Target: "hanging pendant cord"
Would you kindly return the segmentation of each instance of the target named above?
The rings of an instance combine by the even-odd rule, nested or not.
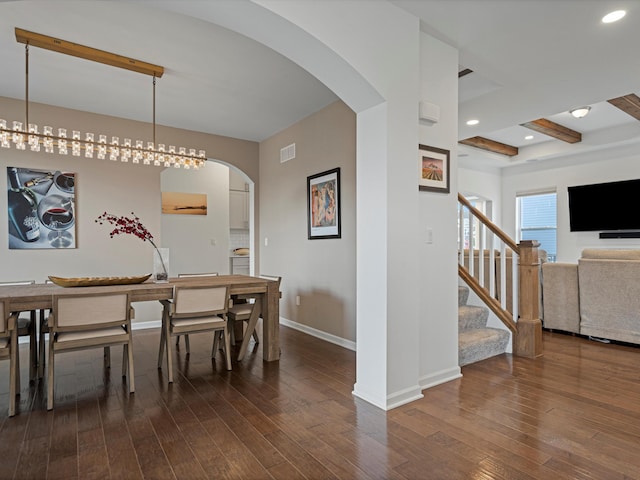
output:
[[[156,77],[154,74],[153,79],[153,142],[154,148],[155,150],[157,146],[156,143]]]
[[[25,123],[24,130],[28,132],[29,124],[29,82],[28,78],[29,74],[29,44],[28,41],[25,45],[25,105]]]

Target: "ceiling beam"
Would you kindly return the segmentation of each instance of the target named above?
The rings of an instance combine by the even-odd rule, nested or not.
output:
[[[582,134],[581,133],[558,124],[544,118],[521,124],[521,126],[528,128],[535,131],[572,144],[575,143],[581,142],[582,138]]]
[[[518,155],[519,149],[516,147],[495,141],[483,137],[478,136],[472,137],[459,141],[459,143],[469,146],[508,156],[514,156]]]
[[[634,94],[630,94],[623,96],[608,100],[607,101],[611,104],[638,120],[640,120],[640,97]]]
[[[160,78],[164,72],[164,67],[141,61],[74,43],[21,29],[16,27],[15,32],[17,42],[96,62]]]

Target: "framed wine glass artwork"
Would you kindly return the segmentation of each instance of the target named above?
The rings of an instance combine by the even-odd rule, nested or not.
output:
[[[10,249],[45,249],[76,248],[76,233],[75,202],[76,174],[57,170],[44,170],[20,167],[7,167],[7,174],[8,242]]]

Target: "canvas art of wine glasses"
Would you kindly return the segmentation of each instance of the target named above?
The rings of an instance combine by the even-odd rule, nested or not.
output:
[[[66,248],[72,243],[73,237],[68,230],[75,224],[75,219],[73,201],[72,197],[56,194],[52,194],[44,197],[39,201],[38,208],[38,217],[42,225],[49,229],[50,231],[47,237],[51,246],[55,248]]]
[[[7,193],[9,228],[8,242],[10,249],[57,249],[76,248],[76,226],[75,211],[76,173],[61,170],[8,166],[7,171]]]

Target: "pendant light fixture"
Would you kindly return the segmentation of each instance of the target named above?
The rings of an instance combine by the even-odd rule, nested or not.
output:
[[[62,155],[83,156],[87,158],[109,159],[115,161],[138,163],[148,165],[189,169],[197,169],[205,165],[206,159],[205,151],[156,143],[156,110],[155,106],[156,86],[156,79],[163,76],[164,71],[163,67],[140,61],[40,34],[15,28],[17,42],[25,44],[25,122],[15,121],[9,126],[6,120],[0,118],[0,148],[11,148],[12,143],[17,150],[29,149],[34,152],[56,153]],[[43,126],[42,130],[29,120],[29,45],[149,75],[153,77],[153,120],[152,141],[132,140],[124,137],[121,143],[119,137],[113,136],[109,139],[106,135],[87,132],[83,139],[80,131],[72,130],[70,137],[66,128],[58,128],[56,132],[52,126]]]

